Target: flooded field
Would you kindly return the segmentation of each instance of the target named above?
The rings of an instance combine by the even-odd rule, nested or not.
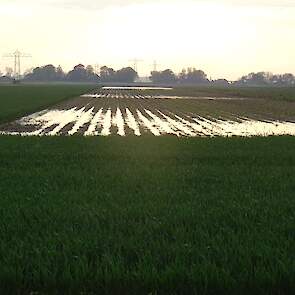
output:
[[[173,88],[169,87],[151,87],[141,86],[143,87],[137,86],[133,86],[135,87],[129,86],[130,87],[126,86],[106,86],[101,88],[103,89],[101,90],[173,90]]]
[[[112,135],[127,136],[138,136],[149,134],[156,136],[169,135],[181,137],[221,136],[225,137],[238,136],[254,136],[295,135],[295,118],[275,114],[267,107],[262,108],[261,101],[258,102],[250,99],[232,98],[200,97],[199,98],[156,95],[149,94],[142,88],[106,87],[92,93],[88,93],[60,104],[52,108],[41,111],[22,118],[14,122],[0,126],[0,134],[31,136],[38,136],[73,135],[78,134],[86,136],[108,136]]]

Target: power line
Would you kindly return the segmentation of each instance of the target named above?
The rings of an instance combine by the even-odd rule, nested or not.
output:
[[[26,54],[21,52],[18,50],[15,51],[15,52],[3,55],[4,58],[14,58],[14,77],[16,80],[20,80],[21,74],[21,60],[22,58],[26,58],[33,57],[29,54]]]

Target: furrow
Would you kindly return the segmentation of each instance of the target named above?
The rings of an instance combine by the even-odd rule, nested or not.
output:
[[[93,116],[93,111],[94,107],[92,107],[92,108],[85,112],[83,111],[80,117],[77,121],[73,127],[68,133],[70,135],[72,135],[78,132],[81,127],[85,124],[92,120]]]
[[[127,107],[126,110],[127,118],[125,118],[125,120],[129,128],[133,130],[135,135],[138,136],[140,136],[141,135],[138,122],[136,120],[131,112]]]
[[[111,130],[112,122],[112,116],[111,109],[108,109],[106,113],[102,116],[104,117],[103,120],[102,124],[103,126],[102,130],[100,134],[100,135],[105,136],[109,136],[111,133],[110,128]]]
[[[138,110],[137,109],[137,114],[139,118],[141,125],[149,130],[152,134],[156,136],[160,136],[161,134],[159,130],[155,127],[152,121],[151,121],[147,118]]]

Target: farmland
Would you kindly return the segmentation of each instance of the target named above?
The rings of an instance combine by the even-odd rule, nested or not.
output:
[[[21,287],[22,292],[41,291],[45,293],[57,288],[66,292],[91,292],[105,294],[181,294],[185,293],[218,294],[287,294],[294,288],[294,202],[295,142],[294,138],[212,139],[187,139],[146,137],[125,139],[117,138],[47,137],[35,138],[2,137],[0,155],[1,220],[0,261],[1,288],[12,292]]]
[[[221,136],[259,136],[282,135],[295,135],[295,117],[294,102],[265,99],[226,97],[210,97],[176,96],[174,89],[147,90],[139,88],[114,88],[104,87],[66,101],[16,121],[0,126],[0,132],[5,134],[22,135],[71,135],[78,134],[88,136],[101,135],[105,136],[114,135],[124,136],[129,135],[141,136],[145,134],[151,134],[156,136],[165,135],[172,135],[180,137]],[[170,91],[169,95],[163,94]],[[150,94],[151,90],[155,94]]]
[[[0,123],[7,122],[16,118],[39,110],[59,102],[67,98],[79,95],[86,92],[94,87],[93,85],[55,85],[38,84],[34,85],[20,85],[16,86],[8,85],[0,85]]]
[[[118,129],[111,126],[111,136],[0,136],[0,279],[0,289],[3,294],[259,294],[290,294],[295,289],[294,212],[295,138],[290,136],[242,138],[171,136],[156,137],[139,125],[140,137],[125,128],[126,136],[118,136]],[[270,97],[256,100],[227,99],[173,99],[132,97],[143,94],[133,92],[124,97],[110,97],[121,93],[103,97],[100,90],[87,90],[83,92],[101,97],[80,97],[80,90],[70,99],[63,100],[63,90],[47,106],[42,102],[32,103],[30,113],[44,109],[53,110],[80,109],[87,105],[87,110],[112,110],[111,114],[128,107],[133,115],[135,109],[167,110],[183,118],[183,114],[193,113],[205,118],[211,114],[216,118],[224,118],[233,114],[237,117],[250,117],[256,120],[278,120],[293,123],[294,117],[293,103],[285,100],[279,102]],[[77,134],[83,134],[89,125],[79,128]],[[72,130],[73,125],[64,130]]]
[[[295,102],[295,87],[220,87],[204,86],[202,87],[178,87],[173,89],[173,95],[184,96],[205,97],[203,96],[212,97],[221,97],[254,98],[271,100],[280,101],[284,101]],[[168,91],[164,91],[163,94],[168,95],[172,93]],[[158,93],[150,89],[149,93],[152,94]]]

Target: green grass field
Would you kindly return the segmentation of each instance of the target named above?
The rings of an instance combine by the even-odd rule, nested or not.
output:
[[[295,221],[294,214],[295,137],[246,138],[177,138],[168,136],[159,138],[149,136],[120,138],[116,136],[86,138],[78,136],[68,137],[32,137],[0,136],[0,294],[7,294],[167,294],[291,294],[295,289]],[[71,91],[83,91],[78,87],[65,90],[44,89],[44,95],[56,91],[47,102],[58,101],[69,95]],[[14,99],[19,109],[23,102],[22,97],[29,97],[34,91],[30,88],[23,88],[22,95]],[[0,118],[8,118],[9,109],[5,99],[1,96]],[[35,97],[30,109],[41,107],[42,102]]]
[[[0,225],[0,264],[1,290],[27,293],[37,291],[46,293],[58,288],[58,294],[86,292],[97,294],[201,294],[289,294],[295,288],[294,215],[295,206],[294,191],[295,159],[294,154],[295,138],[213,139],[187,139],[143,137],[134,139],[65,137],[53,138],[34,138],[0,137],[1,142],[0,157],[0,213],[2,221]]]
[[[74,97],[86,92],[95,87],[92,85],[77,85],[73,84],[63,85],[44,85],[40,84],[32,85],[28,85],[19,85],[15,86],[9,85],[0,85],[0,123],[6,122],[33,112],[38,111],[68,98]]]

